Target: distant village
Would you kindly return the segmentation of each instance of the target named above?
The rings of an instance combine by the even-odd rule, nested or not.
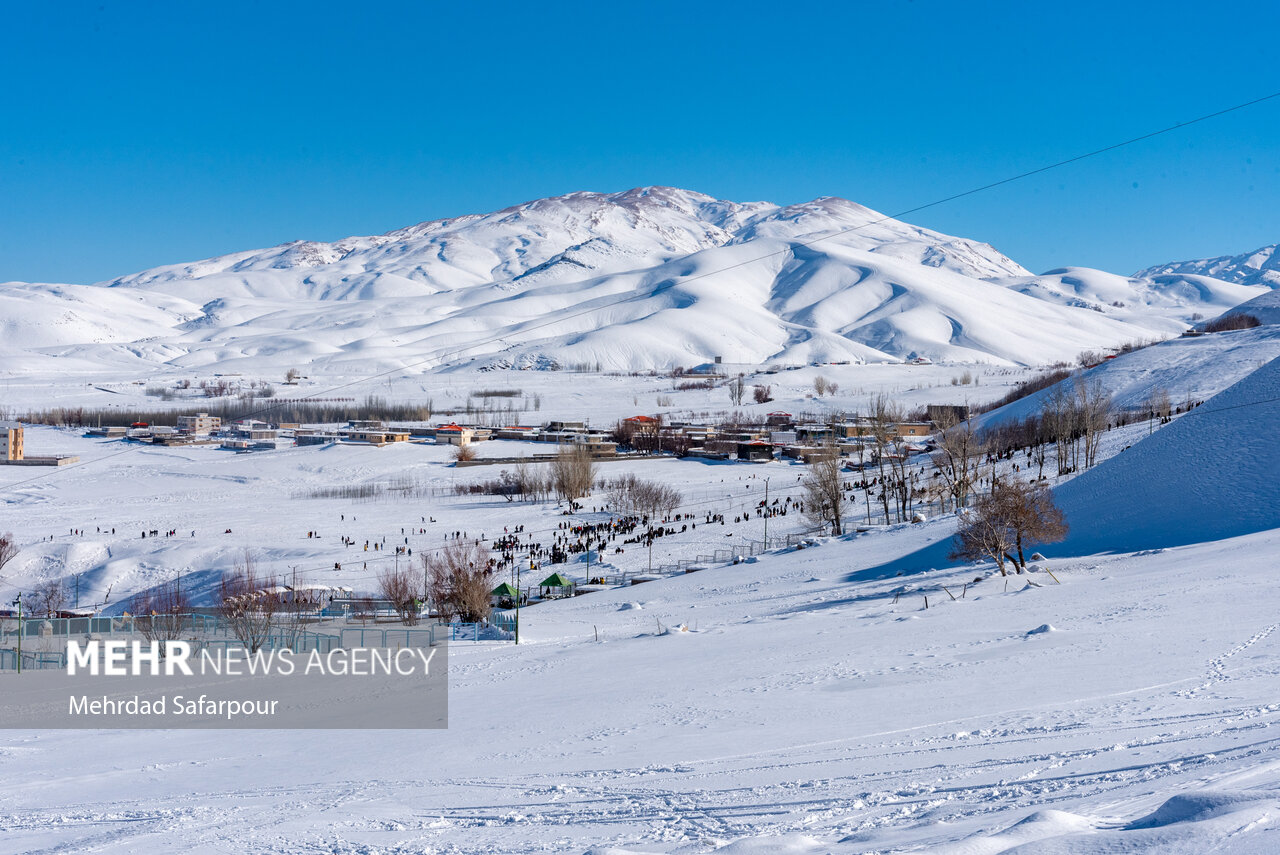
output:
[[[660,416],[639,415],[621,420],[611,428],[594,428],[581,421],[549,421],[540,425],[483,426],[450,422],[433,425],[397,426],[378,420],[350,420],[342,427],[265,422],[250,418],[224,423],[221,418],[204,413],[177,416],[173,426],[145,423],[89,428],[85,435],[166,446],[211,445],[242,453],[312,445],[360,445],[380,447],[402,443],[466,446],[485,441],[522,441],[586,447],[596,459],[627,454],[659,454],[715,460],[766,461],[781,457],[810,462],[815,456],[839,455],[867,460],[878,440],[892,439],[897,454],[928,451],[935,420],[945,414],[951,423],[969,417],[966,407],[933,406],[924,420],[879,422],[867,417],[831,418],[824,422],[801,420],[786,412],[770,412],[760,424],[666,421]],[[480,465],[527,458],[490,457],[467,459],[459,458],[458,465]]]

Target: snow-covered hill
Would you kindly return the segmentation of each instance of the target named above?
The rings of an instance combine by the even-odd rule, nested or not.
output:
[[[1251,316],[1257,318],[1262,324],[1271,325],[1280,324],[1280,290],[1270,290],[1244,303],[1239,304],[1224,312],[1219,317],[1238,314]]]
[[[110,370],[211,369],[272,373],[300,365],[338,375],[390,368],[599,366],[614,370],[698,365],[719,356],[737,363],[890,360],[921,356],[939,360],[1031,365],[1073,359],[1081,352],[1176,334],[1195,314],[1215,315],[1262,290],[1189,273],[1131,279],[1073,267],[1036,277],[988,245],[900,222],[845,199],[826,198],[791,206],[726,201],[678,188],[652,187],[611,194],[580,192],[479,215],[429,222],[385,234],[326,243],[301,242],[149,270],[89,287],[10,283],[0,287],[6,351],[25,360],[76,359]]]
[[[1280,527],[1280,482],[1273,476],[1280,471],[1280,449],[1271,435],[1280,419],[1280,360],[1273,359],[1209,401],[1116,456],[1056,489],[1056,496],[1072,527],[1067,543],[1054,547],[1058,554],[1089,554],[1103,552],[1128,552],[1215,540]]]
[[[1117,356],[1077,375],[1092,384],[1096,381],[1111,397],[1112,406],[1118,410],[1139,410],[1148,404],[1154,391],[1168,392],[1170,403],[1176,406],[1208,400],[1280,355],[1280,326],[1265,325],[1257,328],[1188,338],[1181,337]],[[979,416],[975,421],[982,428],[1039,414],[1047,397],[1054,393],[1054,386]],[[1062,381],[1069,385],[1075,382],[1075,377]]]
[[[1052,270],[1040,275],[1006,280],[1007,284],[1019,292],[1061,305],[1085,308],[1119,320],[1173,333],[1186,328],[1186,322],[1199,315],[1211,317],[1265,293],[1265,289],[1255,284],[1238,284],[1195,273],[1155,273],[1146,276],[1124,277],[1094,269],[1073,267]]]
[[[1280,286],[1280,256],[1276,253],[1280,245],[1272,245],[1238,255],[1168,263],[1151,267],[1134,274],[1135,278],[1152,277],[1171,274],[1207,276],[1233,283],[1274,288]]]

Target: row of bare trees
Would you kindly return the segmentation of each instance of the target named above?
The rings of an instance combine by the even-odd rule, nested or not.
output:
[[[1090,382],[1079,376],[1072,385],[1061,383],[1050,389],[1044,398],[1041,411],[1041,419],[1046,441],[1053,442],[1059,476],[1095,465],[1102,436],[1107,428],[1112,399],[1096,379]]]
[[[390,568],[379,574],[379,593],[396,611],[402,623],[410,626],[418,624],[424,605],[429,604],[442,621],[449,622],[456,618],[464,622],[483,622],[489,618],[491,611],[491,592],[494,574],[490,564],[488,550],[482,544],[454,541],[445,546],[422,555],[419,569],[408,563],[403,567]]]
[[[627,474],[607,483],[605,496],[610,506],[620,512],[633,514],[645,517],[670,515],[682,501],[682,496],[678,490],[655,481],[641,479],[632,474]]]

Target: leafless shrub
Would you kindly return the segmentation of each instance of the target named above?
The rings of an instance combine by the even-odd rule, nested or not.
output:
[[[773,400],[770,385],[758,385],[753,387],[753,398],[756,404],[760,404],[767,403]]]
[[[475,460],[477,456],[477,452],[473,446],[469,444],[460,444],[454,448],[452,455],[455,462],[466,462]]]
[[[1239,313],[1233,313],[1206,323],[1203,331],[1212,333],[1253,328],[1261,325],[1261,321],[1254,315]]]
[[[997,409],[1008,404],[1050,387],[1071,376],[1072,372],[1065,368],[1055,368],[1036,375],[1017,385],[1004,396],[997,401],[979,408],[979,412],[986,412]]]

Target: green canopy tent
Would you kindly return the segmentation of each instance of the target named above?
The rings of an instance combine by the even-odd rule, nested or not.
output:
[[[524,601],[518,590],[511,583],[504,582],[491,591],[491,603],[497,605],[508,603],[514,605],[517,601]]]
[[[557,572],[541,582],[539,586],[540,594],[543,598],[573,597],[575,583]]]

